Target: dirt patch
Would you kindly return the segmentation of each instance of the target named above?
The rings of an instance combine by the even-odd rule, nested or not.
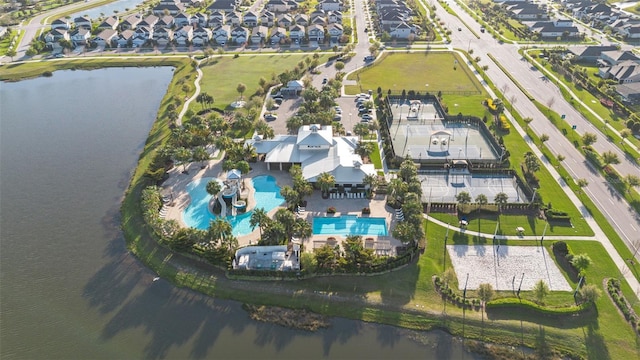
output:
[[[330,324],[329,320],[325,317],[321,315],[304,310],[296,309],[290,309],[278,307],[259,306],[246,304],[243,304],[243,309],[245,309],[253,320],[272,323],[291,328],[309,331],[316,331],[321,328],[328,328]]]

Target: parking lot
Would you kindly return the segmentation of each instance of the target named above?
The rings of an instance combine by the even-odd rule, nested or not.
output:
[[[274,110],[268,110],[264,113],[270,113],[276,115],[278,119],[268,122],[274,130],[274,134],[288,134],[286,126],[287,120],[295,114],[303,100],[301,96],[294,98],[285,98],[279,108]],[[361,117],[358,114],[358,110],[355,96],[346,96],[335,99],[336,104],[342,109],[342,117],[341,122],[346,132],[347,131],[353,131],[354,126],[361,121]],[[375,118],[375,111],[373,111],[371,115]]]

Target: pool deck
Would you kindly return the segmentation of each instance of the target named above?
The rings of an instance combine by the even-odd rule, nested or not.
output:
[[[307,203],[306,211],[299,215],[307,220],[312,225],[312,217],[337,217],[343,215],[351,215],[364,216],[360,213],[364,207],[369,207],[372,212],[364,217],[381,217],[386,219],[387,227],[390,233],[395,224],[395,210],[386,207],[385,195],[378,195],[371,199],[323,199],[320,192],[316,189],[311,196],[306,197]],[[193,181],[205,177],[213,177],[225,179],[226,171],[222,171],[222,160],[211,160],[204,163],[205,167],[201,169],[200,162],[191,163],[187,168],[188,174],[182,174],[183,166],[179,165],[169,171],[169,177],[163,184],[163,194],[173,197],[173,201],[167,207],[165,219],[170,220],[176,220],[182,227],[186,227],[181,215],[191,202],[186,186]],[[401,242],[390,236],[367,236],[362,239],[374,239],[365,242],[365,247],[373,248],[376,253],[381,254],[395,255],[396,246],[402,246]],[[279,187],[293,184],[288,171],[268,171],[265,163],[250,163],[252,171],[243,178],[247,180],[262,175],[269,175],[274,177]],[[309,238],[301,241],[305,252],[313,252],[313,249],[325,244],[329,238],[335,238],[337,243],[342,243],[346,237],[338,235],[313,235]],[[245,181],[245,188],[242,192],[242,197],[247,199],[247,211],[253,210],[256,206],[252,181]],[[252,233],[238,237],[238,242],[241,247],[256,244],[259,238],[259,231],[257,227]],[[327,215],[326,210],[332,206],[338,211],[332,215]],[[269,211],[268,216],[272,218],[278,208]]]

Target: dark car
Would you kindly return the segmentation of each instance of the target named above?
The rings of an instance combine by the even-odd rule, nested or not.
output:
[[[324,78],[322,81],[323,86],[325,84],[327,84],[328,80],[327,78]]]
[[[266,121],[273,121],[277,119],[277,116],[273,114],[265,114],[264,118],[265,118]]]

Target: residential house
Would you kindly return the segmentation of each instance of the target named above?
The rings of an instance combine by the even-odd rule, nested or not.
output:
[[[338,11],[331,11],[327,13],[328,24],[329,23],[336,23],[340,24],[342,23],[342,19],[343,17],[342,12]]]
[[[157,16],[163,16],[167,11],[169,15],[176,15],[186,10],[186,6],[181,3],[176,3],[164,4],[160,3],[162,4],[157,5],[152,9],[152,13]]]
[[[324,26],[327,24],[327,16],[326,12],[322,11],[315,11],[310,14],[310,24],[316,24]]]
[[[140,23],[138,23],[137,27],[146,27],[150,29],[154,29],[158,23],[160,19],[157,16],[153,15],[149,15],[143,19]]]
[[[224,11],[215,11],[209,16],[209,20],[208,23],[210,27],[215,28],[226,23],[226,16]]]
[[[316,124],[301,126],[297,135],[278,135],[272,139],[264,139],[257,137],[246,141],[246,144],[252,145],[259,155],[264,155],[268,170],[282,170],[288,168],[293,164],[300,164],[303,178],[311,183],[316,182],[322,173],[329,173],[334,177],[336,185],[342,185],[353,186],[362,185],[365,177],[376,173],[375,166],[371,164],[364,164],[361,157],[355,152],[359,142],[356,136],[333,137],[332,126],[324,126]]]
[[[596,63],[600,59],[602,52],[608,51],[612,51],[617,50],[617,47],[613,45],[607,46],[575,46],[568,49],[574,56],[575,60],[579,62],[590,63]]]
[[[297,43],[302,42],[306,34],[306,30],[304,26],[300,25],[294,25],[289,28],[289,38],[293,41]]]
[[[250,34],[247,28],[245,28],[241,26],[237,26],[231,30],[231,38],[233,43],[237,45],[241,45],[246,43],[249,39]]]
[[[119,22],[118,18],[115,16],[112,16],[108,17],[98,25],[97,29],[100,30],[104,30],[109,29],[116,30],[118,26]]]
[[[325,38],[325,31],[324,27],[320,25],[315,24],[310,26],[307,29],[307,36],[310,42],[311,41],[316,41],[319,43],[323,43]]]
[[[305,14],[296,14],[293,20],[296,24],[304,26],[308,26],[309,24],[309,16]]]
[[[231,25],[232,26],[240,26],[242,23],[242,15],[239,11],[235,11],[227,14],[227,23]]]
[[[640,81],[638,82],[633,82],[616,85],[615,88],[616,92],[620,95],[623,101],[624,102],[632,104],[640,104]]]
[[[619,64],[624,61],[630,60],[638,62],[640,60],[633,52],[629,51],[622,51],[615,49],[617,50],[606,51],[602,51],[600,59],[602,60],[599,64],[606,66],[611,66]]]
[[[138,24],[142,21],[141,16],[140,14],[134,14],[125,18],[119,25],[121,31],[135,29]]]
[[[195,27],[206,27],[208,23],[208,15],[204,13],[200,12],[198,12],[191,17],[191,25]]]
[[[269,0],[265,6],[267,10],[277,13],[284,13],[293,10],[297,9],[298,6],[296,2],[292,0]]]
[[[266,10],[264,11],[263,11],[260,17],[260,24],[268,27],[272,27],[275,23],[276,16],[273,12]]]
[[[117,47],[125,47],[130,46],[134,36],[135,36],[135,32],[131,29],[127,29],[119,33],[119,34],[115,40]]]
[[[182,12],[174,16],[174,23],[176,27],[181,27],[186,26],[191,24],[191,15],[190,15],[186,13]]]
[[[153,38],[153,28],[152,28],[145,26],[137,26],[135,30],[134,29],[135,34],[132,40],[132,45],[135,47],[140,47],[147,43],[147,42]]]
[[[327,26],[327,31],[331,40],[331,42],[335,42],[339,41],[343,34],[343,28],[341,24],[336,23],[332,23]]]
[[[209,42],[212,38],[212,32],[210,29],[203,27],[199,27],[193,30],[193,36],[192,41],[193,45],[198,46],[203,46],[209,43]]]
[[[537,22],[530,26],[530,30],[533,32],[539,33],[542,38],[572,37],[576,37],[579,36],[579,31],[577,27],[573,26],[556,26],[554,22]]]
[[[174,40],[177,44],[182,46],[186,45],[192,41],[193,37],[193,27],[189,25],[185,25],[175,30],[174,35]]]
[[[212,33],[213,38],[217,44],[224,46],[227,42],[229,39],[231,35],[231,29],[230,25],[221,25],[219,26],[213,30],[213,35]]]
[[[287,33],[285,29],[281,27],[276,27],[275,29],[274,27],[270,35],[270,40],[272,45],[274,45],[280,43],[286,39],[287,37]]]
[[[152,39],[160,46],[165,46],[170,43],[173,39],[174,38],[173,34],[173,30],[169,28],[162,27],[155,30],[154,30]]]
[[[389,29],[389,34],[391,38],[398,39],[409,39],[412,35],[413,33],[415,36],[414,28],[405,22],[402,23]]]
[[[229,13],[235,11],[239,8],[240,2],[241,1],[235,0],[216,0],[206,9],[211,13],[212,13],[216,11],[224,11],[225,13]]]
[[[278,26],[283,27],[287,27],[287,28],[293,24],[293,20],[291,15],[287,14],[282,14],[278,16],[277,21]]]
[[[181,0],[181,3],[187,7],[201,7],[204,2],[204,0]]]
[[[327,11],[338,11],[342,10],[342,2],[339,0],[321,0],[317,7],[322,10]]]
[[[71,24],[70,24],[69,20],[68,20],[64,18],[60,18],[53,21],[52,21],[51,25],[51,29],[67,29],[67,30],[71,28]]]
[[[610,67],[604,68],[599,68],[599,74],[601,78],[607,79],[612,78],[620,84],[640,82],[640,63],[636,61],[630,60],[626,60]]]
[[[93,38],[93,42],[99,46],[102,47],[109,47],[113,46],[114,39],[117,37],[118,33],[116,30],[112,29],[103,29],[98,35]]]
[[[82,27],[74,29],[69,35],[70,39],[70,40],[75,46],[82,45],[86,44],[91,35],[91,33],[89,29]]]
[[[59,42],[61,40],[70,40],[69,30],[59,27],[61,28],[55,28],[45,35],[44,39],[47,44],[51,45],[51,44]]]
[[[82,16],[74,18],[74,23],[76,28],[82,27],[91,30],[92,26],[91,18],[87,16]]]
[[[573,20],[564,18],[558,18],[553,21],[553,22],[556,27],[574,27]]]
[[[253,45],[257,45],[262,43],[266,41],[268,34],[268,28],[265,26],[260,25],[253,28],[251,34],[251,42]]]
[[[157,29],[162,28],[169,29],[173,28],[175,24],[173,16],[169,15],[164,15],[166,16],[161,17],[156,24],[155,28]]]
[[[257,26],[258,22],[258,15],[252,11],[248,11],[244,14],[242,24],[247,27],[253,27]]]
[[[624,25],[616,29],[620,35],[624,37],[629,40],[640,39],[640,24],[636,23],[635,24],[628,22]]]

